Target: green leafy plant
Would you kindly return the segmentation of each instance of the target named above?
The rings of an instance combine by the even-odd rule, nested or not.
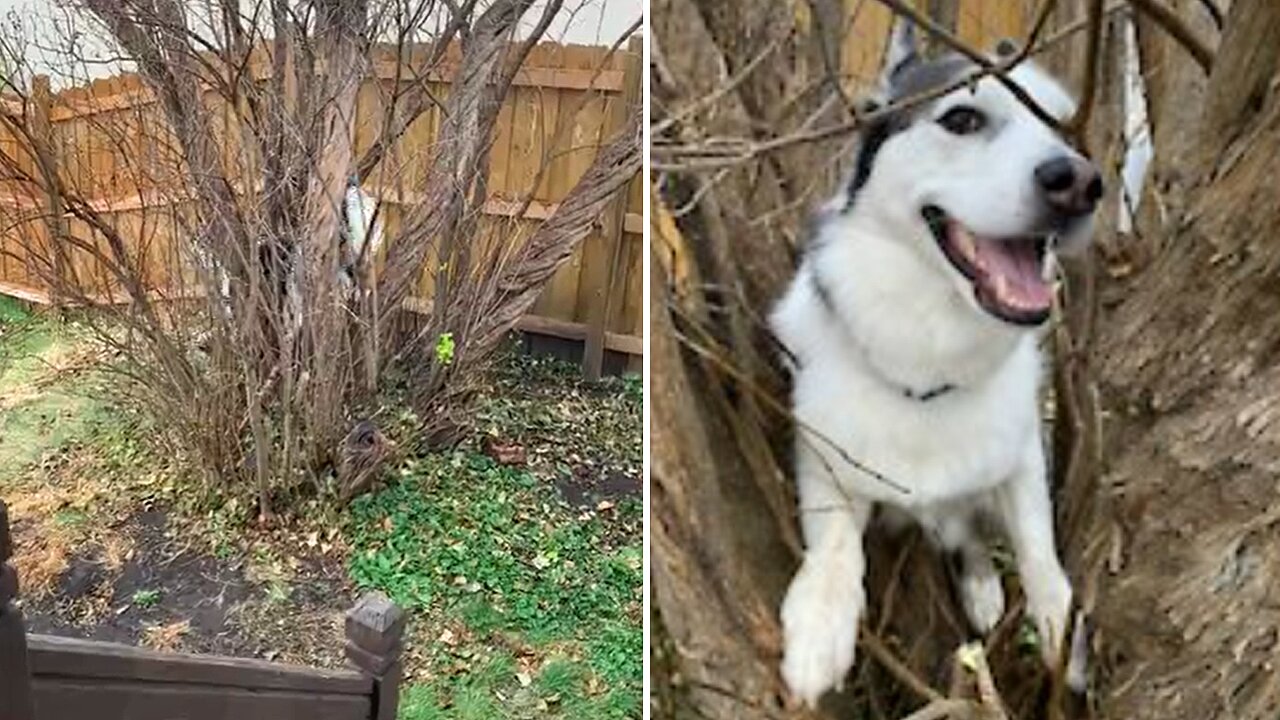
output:
[[[447,332],[440,335],[435,345],[435,353],[436,361],[442,365],[450,365],[454,359],[455,345],[452,332]]]
[[[490,678],[488,697],[497,692],[529,707],[529,717],[600,718],[639,718],[642,667],[640,515],[629,502],[616,520],[635,526],[621,541],[600,517],[587,516],[563,504],[552,490],[527,471],[499,465],[485,456],[461,450],[422,458],[411,464],[397,483],[353,503],[347,534],[351,545],[350,574],[358,587],[379,589],[420,616],[464,626],[477,654],[496,643],[516,642],[545,650],[548,664],[531,688],[523,688],[515,671]],[[478,679],[449,684],[406,694],[406,707],[417,708],[406,718],[435,718],[448,706],[456,717],[464,717],[459,704],[473,701]],[[435,661],[447,666],[454,656],[447,653]]]
[[[139,589],[132,594],[130,601],[132,605],[142,609],[148,609],[156,606],[161,598],[161,592],[156,589]]]
[[[621,381],[623,385],[625,396],[633,402],[643,403],[643,377],[639,374],[628,374],[623,376]]]

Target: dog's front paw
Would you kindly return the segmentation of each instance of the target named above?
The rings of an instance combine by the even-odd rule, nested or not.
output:
[[[994,573],[966,573],[961,577],[960,586],[962,603],[967,617],[975,631],[984,635],[990,632],[1003,616],[1005,609],[1005,599],[1000,577]]]
[[[840,685],[854,662],[857,630],[863,607],[863,595],[859,577],[827,568],[816,568],[807,560],[792,582],[783,603],[781,615],[784,633],[784,655],[781,670],[783,679],[795,697],[813,707],[827,690]]]
[[[1039,636],[1041,649],[1044,661],[1051,670],[1056,669],[1060,659],[1071,610],[1072,592],[1069,582],[1062,573],[1047,573],[1044,575],[1024,582],[1027,598],[1027,609],[1036,626]]]
[[[1073,628],[1070,652],[1068,659],[1066,678],[1068,687],[1077,694],[1084,693],[1087,687],[1088,657],[1088,629],[1083,612],[1077,611]]]

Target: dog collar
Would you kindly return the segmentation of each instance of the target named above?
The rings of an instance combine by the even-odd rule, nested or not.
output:
[[[902,387],[902,392],[905,397],[909,399],[921,402],[927,402],[946,394],[956,389],[956,386],[950,383],[946,383],[922,392],[917,392],[910,388]]]
[[[953,383],[944,383],[921,392],[894,382],[881,374],[882,381],[889,385],[897,387],[905,398],[923,403],[928,402],[957,389]],[[834,303],[825,285],[817,275],[816,268],[808,273],[820,303],[833,318],[839,319],[839,314],[836,310]]]

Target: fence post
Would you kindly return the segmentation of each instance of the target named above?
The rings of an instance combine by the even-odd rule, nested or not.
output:
[[[374,687],[370,720],[395,720],[397,711],[402,668],[400,656],[406,618],[402,610],[380,593],[371,593],[360,598],[355,606],[347,612],[345,626],[345,649],[348,662],[373,679]]]
[[[0,500],[0,718],[7,720],[33,720],[34,713],[24,625],[21,612],[14,602],[18,591],[18,580],[16,570],[7,562],[12,554],[12,544],[8,520],[7,506]]]
[[[587,330],[584,347],[583,372],[589,380],[599,379],[602,373],[606,334],[614,308],[615,284],[623,255],[626,215],[629,195],[628,188],[624,187],[604,211],[603,238],[607,245],[604,275],[594,291],[596,301],[591,305],[587,321]],[[625,127],[629,112],[640,112],[639,104],[641,97],[643,41],[637,34],[629,40],[624,60],[624,85],[622,95],[614,105],[605,125],[610,133]]]
[[[65,250],[62,241],[66,234],[66,220],[63,215],[63,203],[56,182],[58,175],[57,151],[52,119],[52,93],[49,75],[35,75],[32,80],[32,103],[33,111],[32,124],[35,159],[45,186],[45,225],[52,264],[52,281],[47,289],[50,303],[55,309],[60,307],[59,285],[64,280]]]

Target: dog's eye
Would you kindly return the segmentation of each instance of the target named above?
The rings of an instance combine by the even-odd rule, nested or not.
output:
[[[950,109],[939,118],[937,122],[944,128],[953,134],[964,135],[975,133],[983,129],[987,123],[987,119],[984,113],[977,109],[969,106],[958,106]]]

